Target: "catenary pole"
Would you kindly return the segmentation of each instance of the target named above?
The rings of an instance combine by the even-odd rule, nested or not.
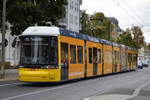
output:
[[[5,70],[4,71],[5,67],[5,34],[6,30],[5,30],[6,16],[6,0],[3,0],[3,5],[2,18],[2,55],[1,59],[2,57],[1,62],[1,74],[0,78],[4,78]]]

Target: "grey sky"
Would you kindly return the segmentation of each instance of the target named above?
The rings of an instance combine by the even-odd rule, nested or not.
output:
[[[82,4],[81,8],[86,10],[88,12],[86,13],[93,14],[95,12],[103,12],[106,16],[110,17],[114,17],[118,19],[120,27],[124,29],[125,29],[132,26],[132,25],[136,25],[141,26],[144,33],[145,38],[146,42],[150,42],[150,0],[83,0],[83,6]]]

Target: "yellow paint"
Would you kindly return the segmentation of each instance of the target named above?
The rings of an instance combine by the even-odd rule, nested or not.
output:
[[[17,78],[21,81],[28,82],[56,82],[60,81],[60,69],[39,69],[25,68],[19,68],[19,78]]]
[[[102,62],[102,44],[98,43],[90,42],[88,41],[87,40],[86,45],[87,49],[86,47],[87,52],[86,57],[87,55],[87,77],[93,76],[93,63],[89,63],[89,48],[96,48],[101,50],[101,62]],[[97,75],[102,75],[102,63],[99,63],[98,64]],[[93,52],[92,55],[93,57]]]
[[[103,74],[111,74],[112,73],[113,67],[112,67],[112,55],[109,55],[109,56],[108,55],[106,56],[105,53],[106,51],[109,51],[112,54],[111,52],[112,52],[112,46],[111,45],[103,45],[103,50],[104,50],[104,71]],[[105,62],[108,61],[109,58],[110,61],[109,62]],[[108,58],[108,57],[110,57]],[[108,57],[107,56],[108,56]]]
[[[60,36],[58,36],[58,65],[61,70],[61,47]]]
[[[120,52],[121,52],[119,47],[115,47],[114,45],[113,50],[114,53],[116,51],[119,52],[119,56],[120,56]],[[117,63],[117,72],[121,72],[121,64],[120,63],[121,62]],[[114,56],[114,55],[113,54],[113,56]]]
[[[84,68],[84,62],[83,60],[83,64],[79,64],[77,63],[78,61],[77,53],[78,55],[77,51],[77,47],[76,49],[76,64],[72,64],[70,63],[70,59],[69,57],[69,61],[68,65],[69,63],[68,75],[68,79],[72,79],[83,78],[84,76],[84,71],[85,73]],[[84,51],[84,40],[79,39],[65,36],[60,36],[60,42],[65,43],[67,43],[69,47],[68,48],[68,55],[70,58],[70,45],[78,46],[82,46]]]
[[[70,37],[64,36],[60,36],[60,42],[67,43],[71,45],[73,45],[84,46],[84,41],[83,40]]]
[[[83,47],[83,50],[84,50],[84,40],[79,39],[65,36],[58,36],[58,64],[59,68],[57,69],[41,69],[23,68],[19,68],[19,79],[20,81],[31,82],[57,82],[61,81],[61,42],[66,43],[68,43],[68,55],[70,58],[70,45],[81,46]],[[85,64],[84,60],[83,60],[83,64],[77,64],[79,63],[74,64],[70,64],[70,60],[69,58],[69,62],[68,79],[84,78],[85,67],[84,69],[85,65]],[[87,59],[87,76],[93,76],[93,63],[91,64],[89,64],[89,58],[88,48],[94,48],[101,49],[101,52],[102,50],[102,44],[98,43],[91,42],[87,41],[86,43],[87,49],[86,47],[87,53],[85,54],[86,56],[87,57],[82,59],[86,59]],[[109,56],[105,55],[105,52],[109,51],[112,52],[112,47],[111,45],[105,45],[104,43],[103,47],[104,53],[104,61],[108,61],[109,62],[104,62],[104,74],[108,74],[112,73],[112,60],[112,56]],[[98,64],[98,70],[97,75],[101,75],[102,73],[102,63],[100,64]],[[130,54],[137,55],[137,51],[129,50],[127,50],[126,54]],[[120,72],[121,70],[121,64],[118,64],[117,67],[117,72]],[[113,49],[117,51],[120,51],[120,48],[116,47],[113,48]],[[127,63],[127,71],[130,68],[129,63]],[[77,55],[76,56],[77,60],[75,61],[78,62],[78,58]],[[132,61],[132,66],[135,65]],[[77,48],[76,51],[76,55],[78,52],[77,53]],[[131,68],[134,69],[135,69],[135,67]],[[85,52],[83,51],[83,55]],[[111,59],[110,61],[107,60]],[[102,52],[101,53],[102,56]],[[84,55],[83,57],[85,57]]]

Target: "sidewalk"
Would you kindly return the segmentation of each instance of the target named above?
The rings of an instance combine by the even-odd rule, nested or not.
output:
[[[17,80],[18,73],[17,69],[6,69],[5,71],[5,75],[4,79],[0,79],[0,81],[4,81],[13,80]]]

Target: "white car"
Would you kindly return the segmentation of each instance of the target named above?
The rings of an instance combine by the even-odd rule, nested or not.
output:
[[[146,60],[142,60],[142,66],[147,67],[148,67],[148,62]]]

